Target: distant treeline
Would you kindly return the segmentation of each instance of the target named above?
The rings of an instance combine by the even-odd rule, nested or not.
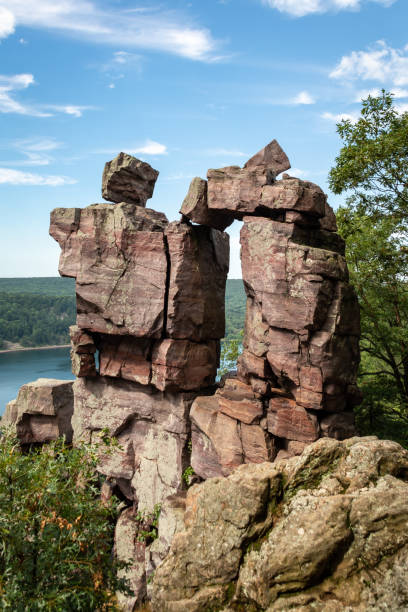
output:
[[[20,278],[0,279],[0,349],[6,347],[5,341],[18,343],[25,347],[65,344],[69,343],[68,327],[75,323],[75,280],[70,278],[48,277],[50,278]],[[226,295],[226,338],[231,339],[238,338],[244,324],[246,299],[242,281],[238,279],[227,280]]]

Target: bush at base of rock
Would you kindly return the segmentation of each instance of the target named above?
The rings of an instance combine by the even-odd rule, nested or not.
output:
[[[117,577],[117,570],[127,567],[128,563],[116,562],[112,556],[114,525],[117,515],[117,502],[114,497],[103,504],[99,498],[99,485],[96,473],[96,447],[82,445],[74,449],[67,447],[61,440],[27,453],[20,450],[19,442],[7,429],[0,433],[0,609],[17,611],[58,610],[117,610],[115,591],[131,593],[125,581]]]

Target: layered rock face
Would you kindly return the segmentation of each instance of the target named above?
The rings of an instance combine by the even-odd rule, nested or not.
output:
[[[283,611],[404,610],[408,607],[407,571],[408,567],[408,452],[396,443],[369,438],[351,438],[343,442],[332,439],[322,439],[309,446],[301,456],[275,462],[241,466],[229,478],[213,478],[189,488],[184,504],[184,522],[179,521],[180,511],[176,509],[174,521],[176,529],[169,553],[156,570],[150,590],[153,610],[163,612],[203,612],[209,610],[228,612],[247,610]]]
[[[197,190],[197,178],[180,212],[194,220],[200,218],[220,225],[220,219],[242,219],[241,242],[242,273],[247,297],[246,318],[242,353],[238,361],[236,377],[228,379],[213,397],[196,398],[191,411],[193,445],[192,466],[202,478],[229,474],[241,463],[259,462],[300,454],[306,446],[323,435],[342,439],[355,435],[352,407],[361,400],[355,379],[359,362],[359,306],[353,289],[348,283],[348,272],[344,254],[344,242],[336,232],[336,220],[323,192],[317,185],[285,175],[276,181],[277,174],[290,167],[287,157],[274,140],[242,167],[230,167],[208,171],[207,189]]]

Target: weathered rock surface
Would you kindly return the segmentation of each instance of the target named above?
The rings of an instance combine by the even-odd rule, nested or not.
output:
[[[244,168],[251,168],[261,166],[265,166],[274,173],[274,177],[283,172],[291,168],[290,163],[286,154],[280,146],[278,142],[274,139],[256,154],[248,160],[244,166]]]
[[[233,222],[234,218],[216,211],[209,210],[207,196],[207,181],[198,177],[194,177],[191,182],[188,193],[183,202],[180,213],[195,223],[202,225],[207,226],[223,231]]]
[[[166,229],[165,233],[169,251],[170,269],[166,333],[171,338],[196,340],[221,339],[225,334],[225,287],[229,266],[229,236],[223,232],[205,227],[198,227],[174,221]]]
[[[175,535],[168,555],[156,570],[151,588],[153,611],[194,612],[217,609],[227,612],[242,610],[367,610],[402,610],[408,607],[407,571],[408,567],[408,452],[396,443],[369,438],[353,438],[343,442],[324,438],[307,447],[301,456],[271,464],[241,466],[227,479],[214,478],[190,488],[187,493],[184,529]]]
[[[143,209],[134,204],[121,203],[117,205],[95,204],[71,214],[68,209],[55,209],[51,214],[50,234],[59,242],[62,250],[59,269],[61,275],[76,277],[77,309],[77,323],[80,328],[95,332],[140,337],[160,338],[164,329],[167,257],[163,231],[167,225],[166,216],[149,209]],[[67,222],[71,217],[76,219],[76,224]]]
[[[70,327],[71,349],[70,357],[71,355],[72,372],[76,377],[92,376],[96,376],[97,374],[94,354],[97,350],[93,339],[91,335],[85,332],[75,325]]]
[[[5,413],[1,421],[2,426],[11,425],[16,428],[17,437],[22,444],[41,444],[53,441],[64,435],[69,444],[72,440],[72,431],[71,420],[74,408],[73,381],[40,378],[35,381],[24,385],[19,389],[18,396],[7,405]]]
[[[72,423],[74,431],[74,442],[81,439],[90,442],[97,441],[101,431],[107,429],[110,435],[117,439],[121,447],[110,454],[101,457],[100,471],[118,487],[127,498],[135,503],[140,511],[151,512],[156,504],[161,503],[165,498],[178,492],[183,488],[182,474],[188,465],[187,445],[189,436],[188,412],[195,395],[190,393],[161,393],[152,387],[118,379],[100,376],[96,378],[80,378],[74,384],[75,408]]]
[[[102,181],[102,197],[107,200],[118,203],[123,202],[134,203],[140,206],[145,206],[147,200],[152,197],[154,188],[159,172],[153,169],[149,164],[138,159],[128,154],[121,152],[111,161],[105,164]]]

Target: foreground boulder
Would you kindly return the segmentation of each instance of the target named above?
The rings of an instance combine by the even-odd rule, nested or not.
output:
[[[72,431],[71,420],[74,406],[73,387],[73,381],[40,378],[35,381],[23,385],[19,390],[17,398],[7,404],[5,413],[1,421],[1,426],[12,426],[16,428],[17,436],[22,444],[41,444],[50,442],[64,436],[69,444],[72,440]]]
[[[243,610],[330,610],[402,610],[408,607],[408,530],[408,452],[396,443],[369,437],[338,441],[324,438],[307,447],[301,456],[278,462],[241,466],[228,478],[213,478],[190,488],[187,493],[183,527],[175,535],[168,555],[156,570],[151,589],[153,611],[196,612],[213,609],[228,612]]]
[[[147,163],[137,159],[128,154],[122,152],[111,161],[105,164],[102,181],[102,195],[104,199],[117,203],[122,202],[134,203],[143,207],[146,205],[146,201],[152,197],[154,188],[159,172],[154,169]]]

